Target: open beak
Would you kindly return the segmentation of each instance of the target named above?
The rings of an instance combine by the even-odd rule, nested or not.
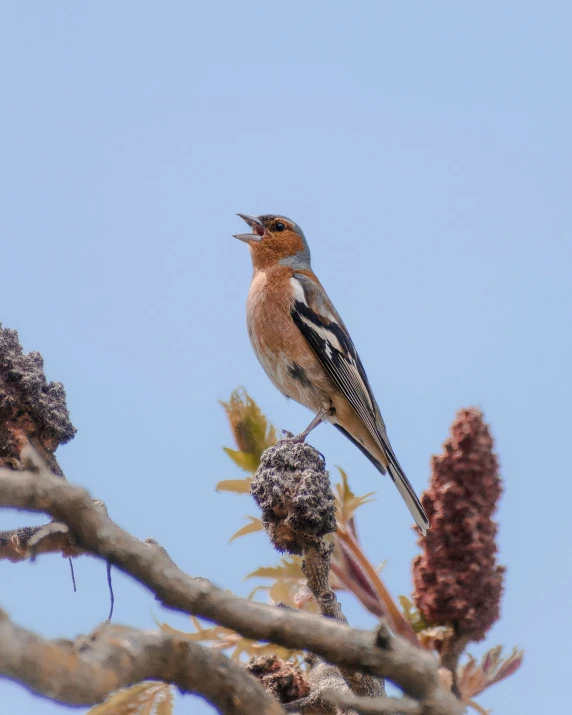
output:
[[[265,231],[265,229],[261,221],[256,217],[239,213],[237,215],[243,219],[252,229],[252,233],[237,234],[232,236],[247,243],[261,241]]]

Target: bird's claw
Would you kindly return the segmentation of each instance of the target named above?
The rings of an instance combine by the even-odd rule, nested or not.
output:
[[[290,431],[284,429],[282,430],[283,438],[279,441],[283,442],[287,442],[291,444],[298,444],[306,442],[307,435],[303,432],[297,435],[293,435]],[[317,450],[316,451],[324,463],[326,462],[325,457],[322,453]]]
[[[294,444],[301,443],[305,441],[307,435],[303,432],[295,436],[292,432],[283,429],[282,432],[284,436],[281,441],[289,442]]]

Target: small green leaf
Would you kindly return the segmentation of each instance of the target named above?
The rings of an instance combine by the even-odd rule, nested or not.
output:
[[[277,442],[276,429],[271,425],[254,400],[248,395],[244,389],[237,389],[231,395],[228,402],[220,402],[225,410],[236,444],[240,452],[252,455],[256,463],[255,470],[258,465],[262,452]]]
[[[415,633],[419,633],[429,627],[429,625],[426,621],[423,616],[414,606],[412,602],[408,597],[401,595],[398,598],[404,617],[409,623]]]
[[[257,470],[259,462],[259,458],[257,455],[232,449],[225,446],[223,449],[236,465],[245,471],[253,473]]]

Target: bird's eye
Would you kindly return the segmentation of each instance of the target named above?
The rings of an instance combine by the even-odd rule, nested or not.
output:
[[[277,222],[274,227],[276,231],[280,232],[285,230],[285,224],[281,222]]]

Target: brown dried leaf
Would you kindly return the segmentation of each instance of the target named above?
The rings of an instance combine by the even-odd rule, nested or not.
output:
[[[269,597],[270,602],[274,604],[281,603],[297,609],[302,609],[306,611],[316,613],[318,609],[316,603],[306,592],[306,580],[302,570],[302,557],[290,555],[282,558],[277,566],[261,567],[249,574],[244,578],[262,578],[271,580],[270,585],[257,585],[247,597],[251,598],[260,591],[266,591]]]
[[[468,661],[457,669],[457,683],[464,702],[468,704],[476,696],[492,685],[512,675],[520,666],[523,659],[524,651],[515,647],[509,656],[505,658],[502,657],[502,646],[496,646],[488,651],[482,658],[479,665],[473,656],[468,655]]]
[[[497,669],[492,682],[496,683],[512,674],[521,666],[524,654],[524,650],[517,650],[516,646],[509,657],[500,663]]]
[[[304,578],[302,567],[302,559],[298,556],[286,556],[281,558],[279,564],[275,566],[260,567],[246,576],[244,580],[256,577],[260,578],[279,579],[293,579],[298,580]]]
[[[151,681],[144,681],[129,688],[120,690],[113,694],[103,703],[89,710],[87,715],[172,715],[172,690],[170,684]]]
[[[250,486],[252,479],[250,476],[242,479],[222,480],[217,483],[216,488],[217,492],[225,491],[240,494],[250,494]]]
[[[173,711],[173,691],[170,687],[164,689],[163,694],[163,698],[156,703],[155,710],[155,715],[170,715]]]
[[[301,654],[272,644],[255,641],[244,638],[232,630],[219,626],[204,628],[196,617],[190,617],[197,632],[186,632],[175,629],[165,623],[159,624],[162,631],[182,637],[194,642],[201,642],[219,650],[231,650],[230,658],[236,661],[240,661],[242,656],[251,657],[255,655],[268,655],[275,654],[284,660],[293,659],[296,663]],[[111,715],[110,712],[103,715]]]
[[[252,533],[263,531],[264,527],[262,521],[258,518],[250,516],[245,517],[251,521],[232,535],[231,539],[230,537],[229,543],[242,536]]]
[[[193,624],[196,628],[196,632],[186,632],[175,629],[166,623],[161,623],[160,627],[162,631],[195,642],[202,642],[209,641],[216,645],[226,641],[229,636],[236,636],[235,632],[220,626],[213,626],[205,629],[196,618],[192,617]]]
[[[454,629],[450,626],[427,626],[426,628],[416,634],[422,647],[428,650],[434,650],[438,652],[441,652],[444,643],[450,640],[454,635]]]

